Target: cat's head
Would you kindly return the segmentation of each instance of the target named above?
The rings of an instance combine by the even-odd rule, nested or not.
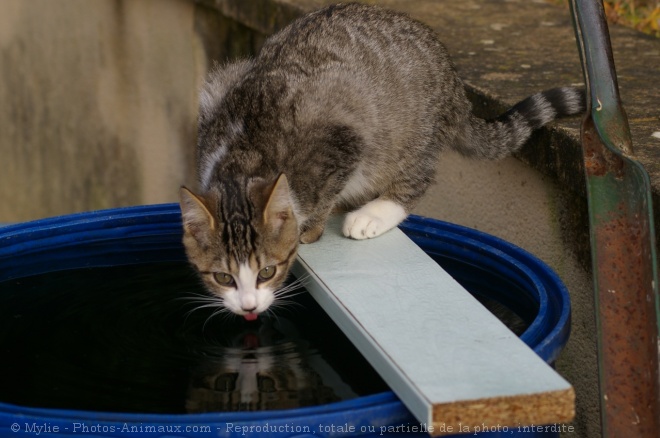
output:
[[[184,233],[183,241],[189,261],[197,269],[207,289],[221,300],[227,309],[250,320],[254,320],[274,302],[277,291],[285,281],[297,252],[299,233],[292,200],[286,176],[282,174],[274,181],[267,181],[260,178],[233,178],[222,181],[203,194],[194,194],[186,188],[181,189],[181,205]]]

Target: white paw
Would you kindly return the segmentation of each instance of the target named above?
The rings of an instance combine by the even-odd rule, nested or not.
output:
[[[357,211],[348,214],[345,220],[343,228],[343,233],[346,237],[350,237],[357,240],[376,237],[388,230],[380,218]]]
[[[381,200],[377,199],[368,203],[359,209],[348,214],[345,219],[343,227],[343,234],[347,237],[359,240],[376,237],[384,233],[399,224],[407,215],[403,207],[389,200]]]

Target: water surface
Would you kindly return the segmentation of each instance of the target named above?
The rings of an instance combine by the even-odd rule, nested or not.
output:
[[[0,401],[26,406],[122,412],[178,413],[282,409],[323,404],[389,390],[387,385],[306,292],[294,297],[299,304],[253,322],[231,315],[213,315],[215,308],[193,309],[205,303],[196,302],[204,292],[196,276],[185,263],[159,263],[128,266],[90,268],[44,274],[0,283]]]

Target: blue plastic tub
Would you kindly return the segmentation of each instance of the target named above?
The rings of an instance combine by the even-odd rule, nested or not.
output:
[[[391,391],[315,407],[274,411],[169,415],[161,414],[130,414],[30,408],[0,402],[0,437],[16,436],[15,432],[36,434],[57,433],[57,437],[108,437],[143,436],[176,437],[220,436],[226,437],[261,436],[302,437],[322,436],[381,436],[382,427],[420,424]],[[181,239],[180,209],[174,204],[125,208],[78,214],[0,227],[0,281],[31,276],[43,273],[84,267],[130,265],[156,262],[185,260]],[[498,238],[467,228],[412,215],[400,228],[471,292],[503,303],[531,322],[520,338],[548,363],[553,363],[568,340],[570,329],[570,301],[564,285],[552,270],[532,255]],[[525,432],[512,427],[501,432],[473,433],[469,436],[498,437],[559,436],[555,433]],[[429,436],[425,434],[405,433],[399,436]]]

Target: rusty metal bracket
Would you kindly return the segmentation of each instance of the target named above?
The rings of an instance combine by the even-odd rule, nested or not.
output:
[[[620,100],[608,29],[601,0],[571,0],[572,15],[588,94],[587,114],[582,125],[582,143],[587,184],[598,338],[602,433],[603,437],[660,437],[660,373],[659,364],[660,344],[660,300],[658,292],[658,272],[650,184],[648,175],[641,165],[631,158],[633,150],[627,118]]]

